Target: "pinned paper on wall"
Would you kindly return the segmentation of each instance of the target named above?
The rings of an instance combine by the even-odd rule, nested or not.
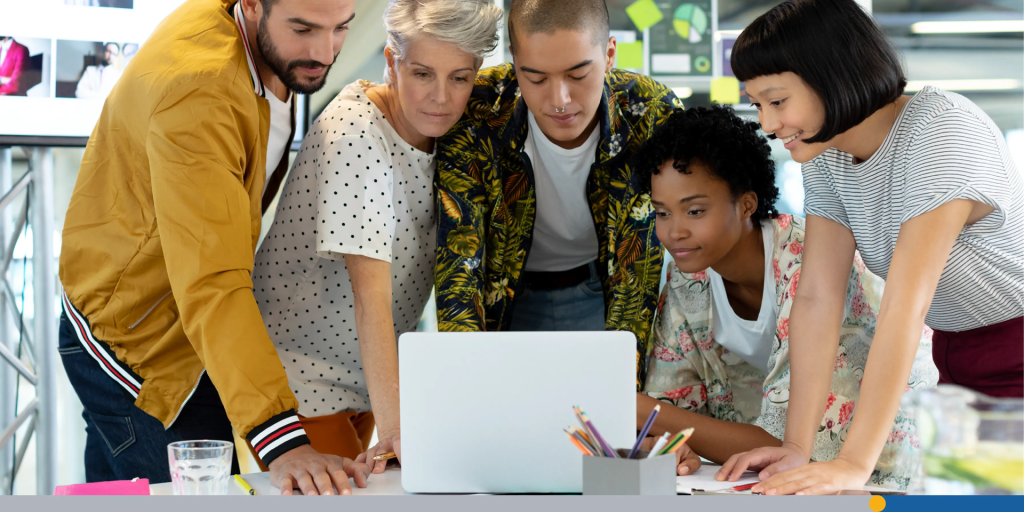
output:
[[[642,31],[647,29],[661,21],[664,17],[659,7],[655,4],[654,0],[639,0],[625,8],[626,13],[636,26],[638,30]]]
[[[641,69],[644,67],[643,56],[643,40],[629,43],[619,43],[617,46],[617,61],[616,65],[618,68],[631,69]]]
[[[740,103],[740,85],[738,80],[734,77],[725,76],[714,79],[711,83],[710,101],[722,104],[736,104]]]

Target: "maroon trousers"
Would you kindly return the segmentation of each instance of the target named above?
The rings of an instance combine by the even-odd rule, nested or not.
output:
[[[1000,323],[962,332],[933,331],[933,358],[939,372],[939,383],[957,384],[993,397],[1024,397],[1024,316]]]

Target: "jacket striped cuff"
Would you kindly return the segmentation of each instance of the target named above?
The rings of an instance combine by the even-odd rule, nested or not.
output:
[[[295,411],[290,410],[272,417],[267,421],[251,430],[246,437],[249,442],[264,464],[268,466],[278,457],[288,451],[303,445],[311,444]]]

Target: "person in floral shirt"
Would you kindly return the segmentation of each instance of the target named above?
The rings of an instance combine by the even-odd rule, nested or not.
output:
[[[446,135],[438,139],[436,180],[438,221],[435,279],[439,331],[627,331],[636,335],[637,390],[645,379],[645,364],[664,255],[655,235],[649,195],[641,192],[631,162],[638,149],[679,102],[670,89],[652,78],[613,68],[617,45],[610,35],[608,10],[603,0],[513,0],[509,8],[508,34],[514,62],[480,70],[464,115]]]
[[[774,165],[767,142],[758,134],[758,124],[741,120],[726,106],[675,111],[640,152],[639,173],[649,179],[658,237],[674,258],[658,308],[645,388],[638,398],[638,426],[658,402],[663,405],[651,435],[695,426],[690,449],[719,464],[736,454],[761,446],[780,446],[784,434],[790,382],[789,317],[801,274],[805,226],[803,218],[777,213]],[[813,460],[834,460],[846,438],[860,390],[860,383],[873,337],[884,281],[868,272],[858,254],[849,273],[845,310],[826,409],[814,443]],[[869,484],[897,489],[907,489],[919,445],[914,425],[906,412],[899,412]],[[931,358],[931,332],[924,330],[907,390],[934,386],[939,376]]]

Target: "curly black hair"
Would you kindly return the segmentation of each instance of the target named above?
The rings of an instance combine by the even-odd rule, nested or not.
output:
[[[731,107],[716,104],[710,107],[697,107],[684,110],[676,109],[636,154],[634,164],[645,190],[651,191],[651,175],[659,173],[659,169],[667,160],[673,160],[676,170],[689,175],[688,167],[694,162],[699,162],[715,176],[728,184],[733,197],[738,197],[747,192],[754,192],[758,199],[758,206],[751,218],[755,223],[778,214],[775,205],[780,192],[775,185],[775,165],[770,155],[771,151],[766,139],[759,134],[759,123],[745,121],[736,115]]]

